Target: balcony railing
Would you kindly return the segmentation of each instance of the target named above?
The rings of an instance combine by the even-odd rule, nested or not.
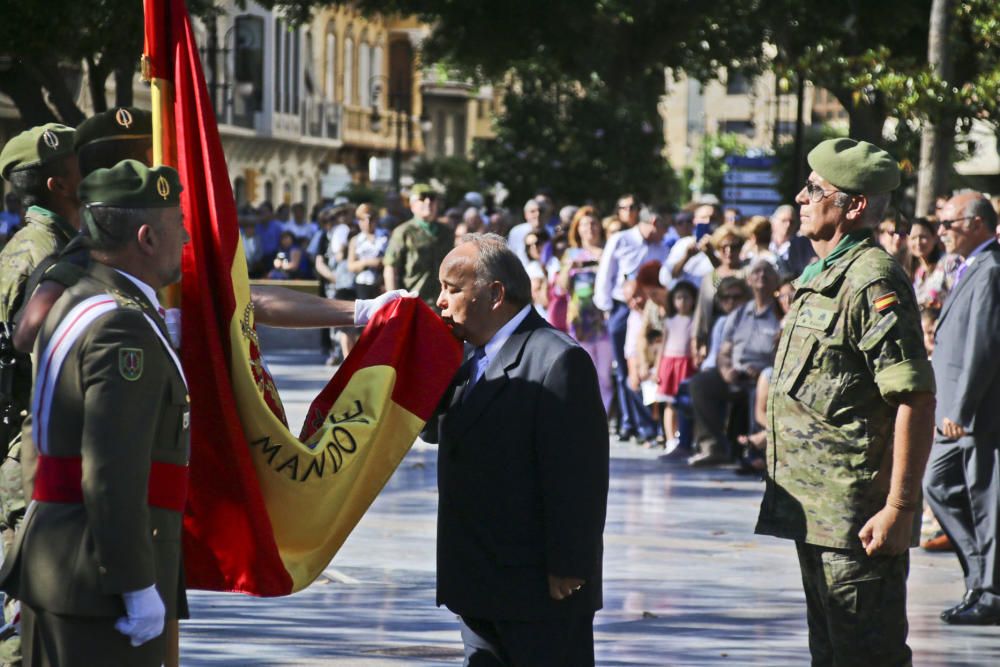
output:
[[[321,139],[342,140],[342,128],[343,106],[318,97],[311,97],[303,100],[300,105],[301,119],[301,131],[304,136]]]

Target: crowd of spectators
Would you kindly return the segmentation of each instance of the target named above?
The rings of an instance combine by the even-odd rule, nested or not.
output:
[[[317,279],[322,293],[331,298],[370,298],[387,289],[402,287],[416,292],[432,307],[437,307],[437,268],[443,255],[467,234],[487,231],[504,235],[529,274],[534,307],[555,327],[568,333],[589,353],[599,373],[603,401],[619,439],[651,448],[662,447],[669,458],[685,458],[693,467],[738,462],[742,471],[759,472],[762,468],[764,400],[783,317],[790,305],[794,281],[815,258],[810,241],[797,233],[796,207],[782,204],[769,216],[743,217],[738,209],[703,201],[693,202],[676,211],[645,207],[634,194],[622,194],[608,216],[589,202],[558,207],[544,189],[515,209],[491,207],[480,193],[468,192],[460,202],[447,202],[427,185],[415,185],[405,199],[383,209],[336,200],[308,210],[301,204],[272,206],[270,202],[240,210],[240,230],[251,277],[275,280]],[[911,219],[891,212],[876,229],[878,240],[911,276],[931,350],[934,322],[962,262],[943,247],[934,217]],[[336,340],[323,339],[332,365],[350,351],[358,332],[342,331]]]

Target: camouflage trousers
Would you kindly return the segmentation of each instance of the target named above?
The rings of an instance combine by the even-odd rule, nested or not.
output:
[[[4,557],[12,553],[16,529],[23,518],[26,506],[22,481],[20,458],[20,435],[10,445],[7,457],[0,466],[0,537]],[[21,663],[21,648],[20,637],[10,626],[15,620],[18,609],[17,601],[4,594],[3,599],[3,626],[0,630],[0,667],[19,667]]]
[[[869,557],[863,552],[829,548],[796,542],[806,600],[812,667],[908,667],[912,665],[912,654],[906,643],[908,628],[906,612],[906,582],[909,566],[909,553],[888,557]]]

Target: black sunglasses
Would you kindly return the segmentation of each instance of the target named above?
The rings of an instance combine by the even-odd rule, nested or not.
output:
[[[963,217],[949,220],[945,219],[938,220],[940,226],[945,230],[949,230],[953,224],[965,220],[973,219],[975,216],[967,216]]]
[[[425,193],[418,196],[418,200],[423,201],[436,201],[437,197],[434,193]]]

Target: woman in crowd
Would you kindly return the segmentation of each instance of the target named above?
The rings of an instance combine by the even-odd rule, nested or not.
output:
[[[908,225],[899,214],[891,213],[884,218],[878,227],[878,242],[886,252],[896,259],[912,279],[914,268],[912,258],[909,251],[907,240],[909,229]]]
[[[273,261],[273,267],[267,278],[282,280],[300,278],[303,270],[303,263],[304,254],[301,247],[297,243],[295,235],[290,231],[283,231],[280,236],[278,253]]]
[[[749,264],[756,258],[767,259],[773,263],[777,264],[777,258],[770,248],[772,234],[771,221],[765,216],[758,215],[750,218],[746,225],[741,229],[749,235],[741,251],[740,257],[744,264]]]
[[[531,284],[532,301],[535,308],[543,318],[547,315],[546,311],[548,304],[548,282],[547,273],[541,261],[541,251],[548,238],[547,233],[543,230],[537,232],[532,231],[527,234],[524,239],[525,252],[529,261],[526,268]]]
[[[360,232],[349,240],[347,254],[347,268],[354,276],[355,298],[364,299],[376,298],[382,291],[382,258],[385,253],[388,237],[375,235],[375,211],[369,203],[358,205],[355,216]]]
[[[606,411],[610,406],[614,392],[612,376],[612,347],[603,314],[593,303],[593,299],[597,268],[601,258],[605,242],[604,229],[593,207],[585,206],[577,211],[571,222],[568,234],[569,248],[564,252],[559,281],[568,298],[566,317],[568,332],[590,355],[597,369],[602,397]]]
[[[919,306],[939,309],[952,286],[954,267],[957,263],[954,257],[945,254],[937,233],[937,224],[926,218],[917,218],[913,222],[908,239],[909,252],[915,260],[916,266],[913,275],[913,284]]]
[[[700,364],[707,354],[708,339],[716,319],[720,313],[715,308],[715,296],[718,286],[725,277],[742,277],[744,264],[739,257],[746,238],[740,229],[732,225],[724,224],[714,231],[708,246],[716,259],[714,269],[701,281],[694,319],[694,346],[693,354],[696,364]]]

